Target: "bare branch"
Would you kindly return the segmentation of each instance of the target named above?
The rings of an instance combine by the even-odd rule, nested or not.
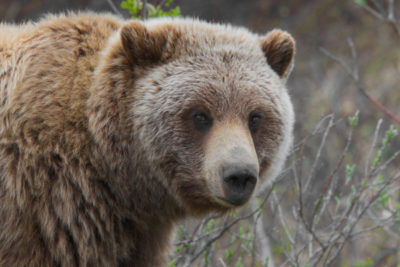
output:
[[[275,267],[275,263],[273,257],[270,243],[269,238],[265,232],[262,221],[260,223],[260,217],[257,213],[252,217],[254,217],[254,221],[255,233],[256,233],[258,238],[257,239],[260,244],[260,261],[263,262],[268,256],[269,260],[269,267]],[[251,204],[253,210],[255,210],[260,207],[258,207],[257,199],[255,198],[254,198]]]
[[[112,0],[107,0],[107,2],[110,6],[114,13],[119,14],[117,15],[123,16],[122,14],[115,5]]]
[[[344,61],[340,59],[325,49],[321,48],[322,53],[323,53],[334,61],[341,65],[345,70],[350,77],[352,78],[355,83],[357,88],[361,94],[367,98],[371,103],[385,114],[385,115],[399,124],[400,124],[400,118],[398,117],[392,112],[378,101],[370,95],[367,92],[361,82],[359,78],[358,67],[354,67],[354,69],[353,69]],[[353,58],[354,61],[356,58],[356,54],[353,42],[349,40],[349,45],[351,49]],[[357,66],[357,62],[353,62],[353,66]]]
[[[400,37],[400,23],[396,18],[394,13],[395,9],[394,4],[394,0],[388,0],[388,7],[386,11],[384,8],[378,1],[374,0],[373,3],[375,7],[375,8],[367,4],[363,5],[360,6],[370,14],[388,24],[393,27],[399,37]]]
[[[310,183],[313,178],[318,164],[321,156],[322,150],[324,148],[327,138],[328,135],[333,125],[334,115],[332,114],[330,118],[328,126],[325,131],[317,153],[308,178],[304,187],[304,190],[307,190]]]
[[[368,176],[369,166],[370,168],[370,163],[374,149],[375,149],[379,132],[383,120],[379,118],[377,125],[375,129],[373,140],[367,157],[365,166],[364,175],[366,177]]]
[[[143,0],[142,5],[143,5],[142,8],[142,19],[145,20],[147,19],[148,15],[148,7],[147,0]]]

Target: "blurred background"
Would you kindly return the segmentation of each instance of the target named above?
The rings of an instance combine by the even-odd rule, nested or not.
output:
[[[319,261],[314,261],[308,246],[308,254],[287,245],[294,245],[290,240],[282,241],[282,236],[289,235],[284,230],[300,223],[293,213],[293,207],[312,210],[322,191],[326,193],[327,181],[333,177],[337,180],[333,191],[340,200],[350,198],[352,183],[358,191],[357,185],[365,178],[364,169],[367,154],[376,155],[377,151],[370,148],[373,143],[378,151],[382,139],[392,123],[399,130],[400,121],[396,121],[400,116],[400,27],[398,21],[390,20],[390,6],[393,2],[393,14],[400,17],[400,2],[381,0],[245,0],[175,0],[172,5],[180,6],[182,15],[198,17],[207,21],[229,23],[247,27],[256,33],[265,33],[274,28],[281,28],[291,33],[297,42],[296,65],[287,84],[294,103],[296,115],[295,143],[301,146],[301,155],[295,154],[288,166],[302,156],[301,169],[312,172],[311,187],[303,194],[304,202],[296,204],[299,187],[293,187],[293,174],[289,172],[282,175],[275,187],[275,201],[265,205],[262,217],[267,242],[258,244],[258,251],[268,258],[267,263],[251,260],[244,256],[227,256],[227,247],[233,246],[232,251],[237,253],[241,245],[234,246],[235,241],[223,241],[214,248],[223,251],[210,257],[209,261],[200,258],[195,262],[200,266],[229,266],[238,266],[239,259],[244,266],[293,266],[325,265]],[[385,210],[392,212],[392,224],[388,227],[376,222],[377,227],[362,238],[348,239],[340,250],[335,260],[330,262],[331,266],[400,266],[399,223],[396,207],[400,209],[396,183],[391,183],[393,190],[389,192],[391,198]],[[55,13],[70,10],[88,10],[115,13],[110,2],[114,4],[122,16],[129,19],[130,13],[120,7],[120,0],[0,0],[0,22],[19,23],[30,20],[37,20],[46,13]],[[400,141],[397,135],[383,151],[382,161],[388,159],[400,150]],[[359,110],[357,129],[352,134],[352,142],[344,153],[349,133],[348,117],[353,115]],[[399,171],[400,161],[396,157],[384,171],[388,174]],[[321,151],[319,146],[323,140],[327,122],[331,117],[334,125],[329,131],[329,135]],[[365,221],[359,220],[357,225],[372,227],[371,214],[365,216]],[[359,177],[349,183],[345,182],[350,166],[356,166],[350,176]],[[285,221],[270,214],[277,214],[276,205],[280,206]],[[343,60],[349,69],[341,65],[337,60]],[[328,216],[325,222],[327,227],[332,218]],[[382,117],[376,136],[377,123]],[[335,205],[333,199],[327,206]],[[380,213],[374,209],[373,214]]]

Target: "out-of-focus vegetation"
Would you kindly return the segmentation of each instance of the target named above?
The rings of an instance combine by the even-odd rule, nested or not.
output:
[[[128,10],[133,18],[139,18],[139,19],[143,18],[166,17],[164,16],[175,17],[180,16],[180,9],[179,5],[174,8],[167,10],[170,6],[173,0],[159,1],[154,4],[146,2],[148,1],[132,0],[125,0],[121,2],[121,8]]]
[[[148,17],[170,15],[194,16],[209,20],[243,25],[257,32],[264,33],[274,28],[282,28],[292,33],[297,41],[296,66],[288,84],[296,110],[295,145],[286,167],[279,177],[260,190],[256,197],[250,204],[223,217],[212,215],[202,220],[188,220],[179,227],[170,266],[344,266],[400,266],[400,142],[398,133],[400,110],[400,30],[400,2],[392,0],[226,0],[209,0],[143,1],[125,0],[122,4],[117,0],[50,0],[12,1],[0,0],[0,18],[7,21],[19,21],[38,18],[42,13],[82,9],[119,13],[126,17]]]

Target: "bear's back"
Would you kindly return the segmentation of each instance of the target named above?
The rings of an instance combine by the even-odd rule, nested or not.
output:
[[[0,131],[3,135],[24,142],[24,146],[31,145],[44,149],[48,146],[54,148],[61,137],[61,133],[66,134],[63,138],[71,140],[78,137],[68,135],[79,135],[87,130],[87,119],[85,115],[85,102],[89,94],[89,89],[93,73],[98,62],[99,52],[106,46],[108,39],[121,25],[118,21],[106,16],[88,14],[78,15],[48,17],[37,24],[29,24],[18,26],[4,24],[0,26]]]

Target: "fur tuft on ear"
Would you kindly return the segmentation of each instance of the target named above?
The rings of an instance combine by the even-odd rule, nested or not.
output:
[[[129,61],[134,65],[141,64],[148,64],[155,63],[161,60],[163,55],[164,50],[167,44],[168,36],[169,33],[167,29],[162,30],[158,29],[150,31],[141,23],[136,21],[133,21],[128,23],[122,28],[120,33],[123,49],[127,56]]]
[[[279,30],[273,30],[265,36],[260,38],[261,47],[267,59],[268,63],[271,67],[281,78],[281,79],[286,80],[290,73],[293,67],[295,51],[295,42],[291,35],[286,32]]]

